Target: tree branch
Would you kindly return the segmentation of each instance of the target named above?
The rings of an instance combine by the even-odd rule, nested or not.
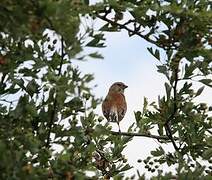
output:
[[[114,135],[118,135],[125,136],[136,137],[134,136],[142,137],[140,136],[144,137],[151,138],[159,140],[167,140],[171,139],[167,136],[159,136],[150,134],[138,133],[124,132],[109,131]],[[178,139],[177,137],[173,137],[174,140],[178,140]]]
[[[212,136],[212,131],[208,129],[206,131],[210,133]]]
[[[48,129],[47,138],[46,147],[48,148],[50,144],[50,136],[54,122],[56,111],[57,113],[57,103],[58,105],[57,98],[57,94],[56,94],[54,99],[52,112],[50,117],[50,121],[48,125]],[[61,39],[61,58],[60,65],[58,71],[58,76],[62,75],[61,74],[62,69],[63,61],[65,55],[64,50],[64,40],[62,36]]]
[[[165,124],[165,128],[167,136],[170,140],[172,142],[173,146],[177,152],[178,150],[179,152],[179,148],[176,144],[172,134],[171,129],[169,125],[170,124]]]
[[[120,29],[124,29],[127,30],[130,36],[137,35],[142,38],[149,42],[154,44],[157,45],[157,46],[162,48],[162,46],[160,44],[153,40],[149,38],[147,37],[149,36],[144,35],[143,36],[139,30],[141,28],[134,27],[134,30],[129,28],[129,27],[126,26],[132,22],[134,22],[134,20],[129,20],[127,23],[121,24],[117,22],[107,18],[106,15],[108,14],[104,15],[101,15],[97,14],[96,16],[104,21],[105,21],[111,24],[112,25],[119,27]]]
[[[174,66],[173,69],[174,82],[173,89],[174,93],[173,98],[174,103],[173,112],[167,120],[164,126],[165,126],[166,133],[169,138],[171,141],[176,151],[179,151],[179,147],[176,144],[173,138],[172,132],[170,127],[170,123],[173,118],[174,118],[176,113],[177,113],[178,110],[177,105],[177,89],[178,79],[179,81],[178,76],[178,70],[179,64],[179,60],[178,58],[180,57],[176,57],[176,60],[173,65]]]
[[[161,43],[162,42],[154,41],[154,40],[149,38],[149,34],[150,35],[158,28],[156,27],[152,27],[150,31],[146,34],[144,36],[140,30],[142,26],[141,24],[136,21],[136,19],[131,19],[126,22],[122,24],[117,22],[117,20],[112,20],[108,18],[107,19],[107,15],[111,13],[112,11],[112,7],[109,6],[108,9],[106,8],[97,12],[95,12],[96,16],[97,17],[104,21],[105,21],[112,25],[116,27],[119,27],[120,29],[124,29],[128,32],[129,36],[131,36],[136,35],[146,40],[146,41],[158,46],[159,47],[165,49],[172,49],[170,46],[166,47],[166,45]],[[129,23],[130,24],[133,23],[133,29],[128,27]],[[172,48],[175,49],[178,47],[174,44],[171,45],[175,48]],[[103,13],[105,14],[103,15],[99,15]]]

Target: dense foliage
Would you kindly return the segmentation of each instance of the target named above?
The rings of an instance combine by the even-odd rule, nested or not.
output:
[[[0,108],[0,179],[95,179],[108,178],[120,179],[124,178],[124,172],[132,168],[121,153],[134,136],[144,136],[157,139],[160,144],[169,143],[174,146],[175,152],[166,152],[162,146],[151,152],[151,157],[139,161],[151,172],[158,170],[158,176],[152,179],[170,179],[174,176],[180,179],[209,179],[212,173],[211,167],[212,159],[212,119],[211,114],[212,108],[204,102],[200,103],[195,100],[204,92],[204,87],[212,88],[211,20],[212,16],[210,0],[178,0],[174,1],[166,0],[107,0],[91,5],[88,0],[31,0],[27,1],[19,0],[2,0],[0,4]],[[135,122],[126,133],[112,132],[109,123],[102,122],[102,118],[95,114],[94,110],[101,101],[92,95],[92,88],[89,84],[93,79],[93,75],[83,73],[71,62],[75,60],[85,60],[89,58],[102,58],[97,52],[85,54],[84,47],[104,47],[104,32],[118,32],[125,29],[130,36],[139,36],[152,44],[147,50],[159,61],[158,72],[166,76],[167,80],[164,85],[166,92],[163,97],[158,97],[158,102],[150,103],[144,100],[143,110],[135,112]],[[176,174],[163,174],[162,170],[158,168],[160,164],[176,165],[177,169]],[[100,29],[82,23],[87,19],[101,19],[104,24]],[[136,178],[144,179],[143,172],[137,171]],[[152,129],[157,130],[158,135],[152,135]],[[195,84],[202,84],[197,90]],[[162,58],[161,53],[165,54],[166,58]]]

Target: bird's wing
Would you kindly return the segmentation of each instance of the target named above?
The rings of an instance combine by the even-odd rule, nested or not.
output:
[[[113,122],[117,122],[119,118],[118,117],[117,106],[115,102],[115,99],[113,98],[111,98],[110,93],[105,99],[102,104],[102,110],[103,114],[106,118],[108,121]]]
[[[118,111],[118,120],[121,121],[124,117],[126,112],[126,108],[120,107]]]
[[[109,120],[111,105],[111,104],[107,97],[106,97],[102,104],[102,110],[103,114],[107,120]]]

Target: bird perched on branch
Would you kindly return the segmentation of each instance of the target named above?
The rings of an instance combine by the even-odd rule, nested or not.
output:
[[[108,121],[111,122],[115,122],[117,123],[119,128],[119,132],[121,132],[119,123],[124,117],[127,110],[127,105],[124,94],[124,91],[128,86],[121,82],[117,82],[113,84],[112,85],[109,89],[109,91],[105,99],[102,104],[102,110],[103,114]]]

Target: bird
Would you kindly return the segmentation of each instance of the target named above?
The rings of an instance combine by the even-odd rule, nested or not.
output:
[[[106,97],[103,101],[102,106],[102,111],[104,116],[108,121],[109,122],[115,122],[118,124],[119,132],[121,132],[119,123],[124,117],[126,113],[127,109],[127,105],[124,93],[125,89],[129,86],[126,85],[122,82],[114,82],[110,87],[108,93]]]

